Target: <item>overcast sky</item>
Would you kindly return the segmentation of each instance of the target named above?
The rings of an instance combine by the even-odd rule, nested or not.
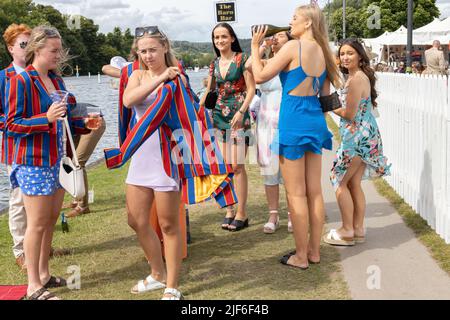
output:
[[[202,41],[210,41],[210,32],[215,24],[214,9],[214,4],[218,0],[35,0],[34,3],[50,4],[62,12],[70,14],[79,14],[92,19],[99,25],[101,32],[106,33],[111,31],[116,25],[123,29],[129,28],[133,31],[136,26],[157,25],[173,40]],[[240,38],[250,38],[250,26],[254,24],[268,23],[281,26],[288,24],[296,7],[311,2],[306,0],[236,0],[238,22],[232,25]],[[437,0],[437,4],[441,12],[441,17],[450,17],[450,0]],[[328,0],[318,0],[321,8]]]

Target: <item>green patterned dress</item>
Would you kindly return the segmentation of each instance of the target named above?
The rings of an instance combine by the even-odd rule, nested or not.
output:
[[[248,56],[244,53],[236,53],[225,77],[226,78],[222,78],[219,66],[219,58],[217,58],[211,63],[209,72],[210,76],[214,76],[215,78],[218,91],[218,97],[215,108],[213,111],[213,119],[214,127],[221,130],[223,141],[229,141],[230,138],[234,138],[234,144],[245,136],[246,144],[249,145],[251,136],[249,131],[251,127],[250,116],[248,111],[244,114],[243,123],[243,129],[232,132],[230,124],[235,114],[241,107],[246,97],[247,90],[244,76],[245,66]]]

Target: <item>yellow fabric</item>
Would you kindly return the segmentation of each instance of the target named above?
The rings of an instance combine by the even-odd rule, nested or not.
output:
[[[200,202],[204,201],[210,197],[223,182],[229,174],[224,174],[222,175],[211,175],[196,177],[194,177],[195,192],[195,196],[196,202]]]

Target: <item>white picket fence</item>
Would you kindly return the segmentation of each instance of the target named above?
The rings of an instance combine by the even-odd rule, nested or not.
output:
[[[427,221],[430,226],[448,243],[450,243],[450,98],[450,88],[447,77],[439,76],[423,76],[387,73],[378,73],[377,87],[379,96],[377,100],[380,116],[377,120],[383,140],[384,152],[392,164],[390,176],[384,178],[406,202]]]

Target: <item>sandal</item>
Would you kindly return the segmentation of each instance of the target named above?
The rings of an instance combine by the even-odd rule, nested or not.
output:
[[[279,225],[279,219],[278,210],[270,210],[269,213],[270,215],[275,214],[277,214],[276,224],[270,221],[265,224],[263,228],[264,233],[267,234],[273,234],[278,229]]]
[[[308,258],[309,265],[310,264],[320,264],[320,260],[318,261],[314,261]],[[296,254],[296,250],[289,252],[289,255],[294,255]]]
[[[134,294],[138,294],[150,291],[152,291],[164,288],[167,286],[165,284],[156,280],[150,275],[144,280],[140,280],[137,285],[131,289],[131,293]],[[147,282],[145,285],[145,281]]]
[[[228,230],[229,226],[233,221],[236,214],[235,213],[233,207],[231,211],[233,213],[233,217],[225,217],[221,226],[222,229],[224,230]]]
[[[289,253],[285,255],[280,259],[280,263],[282,263],[284,265],[296,268],[303,270],[306,270],[310,267],[308,266],[304,267],[293,265],[288,263],[288,261],[291,257],[295,255],[295,253]]]
[[[239,231],[245,228],[249,227],[248,217],[245,221],[237,220],[239,219],[234,219],[230,226],[232,226],[235,228],[229,228],[228,230],[232,232]]]
[[[293,228],[290,216],[292,214],[288,212],[288,231],[289,233],[293,233]]]
[[[164,291],[164,295],[169,294],[171,295],[171,297],[167,297],[163,296],[161,300],[184,300],[184,296],[182,295],[180,291],[174,288],[166,288]]]
[[[36,291],[30,296],[26,296],[25,299],[26,300],[60,300],[60,299],[50,292],[44,287],[42,287]],[[56,298],[57,299],[52,299],[52,298]]]
[[[365,242],[365,236],[356,236],[355,234],[354,239],[355,243],[356,243],[360,244]]]
[[[355,245],[355,242],[354,237],[343,237],[339,235],[336,229],[331,229],[327,234],[323,236],[323,241],[331,245],[346,246],[351,246]]]
[[[67,284],[66,280],[64,278],[51,276],[49,280],[47,282],[43,287],[47,289],[50,288],[54,288],[65,287]]]

